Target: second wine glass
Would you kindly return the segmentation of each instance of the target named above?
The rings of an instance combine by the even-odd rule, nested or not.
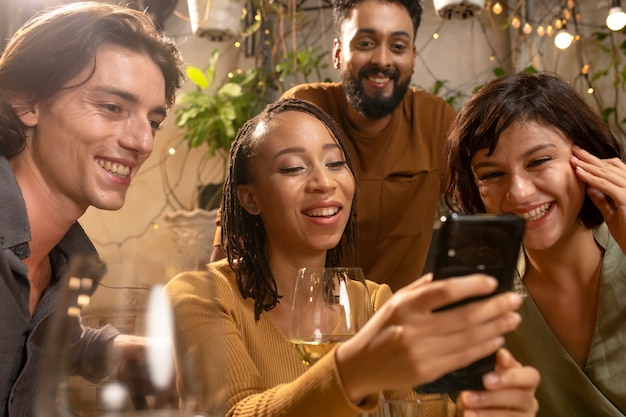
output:
[[[345,341],[356,333],[372,315],[372,304],[361,268],[353,267],[316,268],[303,268],[299,270],[292,302],[291,317],[291,322],[289,334],[290,341],[295,348],[303,362],[307,365],[312,365],[332,349],[337,344]]]

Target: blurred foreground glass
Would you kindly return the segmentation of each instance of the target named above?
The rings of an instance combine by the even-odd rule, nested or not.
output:
[[[106,287],[94,292],[104,277],[106,269],[101,261],[94,257],[79,256],[72,259],[57,309],[50,320],[45,348],[46,352],[35,396],[35,417],[164,416],[198,416],[223,417],[226,391],[226,380],[224,335],[218,313],[209,305],[205,311],[214,327],[201,329],[214,347],[208,357],[200,357],[198,347],[188,346],[186,351],[176,350],[177,372],[174,351],[176,330],[172,308],[161,284],[145,285],[138,287]],[[112,357],[111,373],[99,381],[93,382],[71,374],[70,365],[73,356],[78,354],[70,342],[72,334],[77,328],[77,321],[96,329],[109,322],[128,338],[129,342],[123,356]],[[112,296],[106,292],[112,288],[118,290],[134,290],[139,293],[134,300],[120,300],[129,308],[120,308],[116,303],[98,312],[96,321],[90,316],[86,321],[81,313],[101,291],[106,299]],[[194,386],[196,391],[188,392],[182,401],[176,389],[176,378],[185,380],[187,386]],[[200,400],[203,405],[202,412],[196,412]]]
[[[445,394],[424,394],[419,399],[409,400],[381,400],[379,410],[375,417],[446,417],[448,413],[448,396]]]
[[[327,353],[336,345],[346,340],[355,334],[372,315],[372,309],[371,300],[361,268],[338,267],[317,269],[305,268],[299,269],[292,302],[292,310],[289,339],[305,365],[312,365]]]

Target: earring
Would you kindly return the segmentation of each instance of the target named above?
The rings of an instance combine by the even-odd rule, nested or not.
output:
[[[257,206],[252,206],[254,207],[250,207],[252,208],[250,209],[253,214],[255,214],[259,211],[258,210]]]

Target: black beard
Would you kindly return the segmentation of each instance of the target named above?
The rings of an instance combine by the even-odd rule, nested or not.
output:
[[[347,99],[353,108],[366,118],[375,120],[383,118],[392,113],[402,100],[408,90],[410,78],[401,83],[398,80],[398,71],[391,69],[380,71],[379,69],[370,67],[364,67],[359,71],[358,78],[354,78],[346,71],[342,72],[342,86]],[[392,80],[394,86],[392,95],[388,97],[384,97],[380,94],[376,94],[372,96],[366,94],[363,87],[363,80],[370,74],[380,74],[381,72]]]

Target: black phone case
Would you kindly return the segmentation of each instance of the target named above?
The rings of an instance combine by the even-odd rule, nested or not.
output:
[[[486,296],[470,298],[444,307],[438,311],[453,308],[467,303],[488,297],[497,293],[511,290],[513,286],[515,270],[525,227],[525,220],[513,215],[493,215],[487,214],[465,215],[453,213],[444,220],[435,244],[433,280],[462,276],[478,272],[494,276],[498,281],[498,286],[494,293]],[[450,393],[466,390],[483,390],[482,377],[485,373],[493,371],[495,364],[495,353],[473,363],[466,367],[445,375],[437,380],[415,388],[418,393],[446,392]]]

